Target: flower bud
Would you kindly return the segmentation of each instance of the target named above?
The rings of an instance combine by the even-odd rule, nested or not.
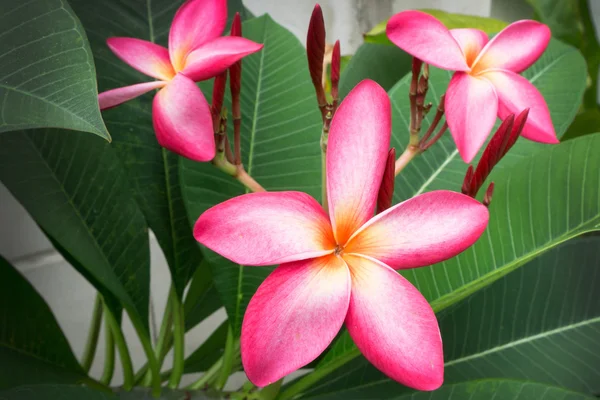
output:
[[[396,153],[393,147],[389,152],[381,184],[379,190],[377,200],[377,213],[380,213],[391,207],[394,189],[395,177],[395,165]]]
[[[326,103],[326,99],[322,81],[323,77],[323,65],[325,50],[325,26],[322,11],[319,5],[316,4],[311,17],[308,30],[306,48],[307,46],[307,54],[309,69],[312,81],[315,88],[319,105],[323,107]]]
[[[340,66],[341,62],[340,57],[340,44],[338,39],[335,43],[332,54],[331,69],[331,94],[335,103],[339,97],[338,88],[339,81],[340,77]]]
[[[232,65],[229,69],[230,77],[230,90],[233,97],[239,96],[241,88],[241,60]],[[236,13],[233,20],[231,28],[230,36],[242,36],[242,31],[240,14]],[[232,110],[235,118],[236,116],[236,110]]]

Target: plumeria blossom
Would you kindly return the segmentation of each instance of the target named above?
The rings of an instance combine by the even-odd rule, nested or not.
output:
[[[242,363],[249,379],[258,386],[266,386],[314,360],[331,342],[344,323],[358,347],[367,359],[391,378],[416,389],[431,390],[438,388],[443,380],[443,351],[437,320],[427,300],[396,270],[433,264],[456,255],[472,245],[484,231],[488,221],[488,210],[472,198],[451,191],[434,191],[415,197],[374,216],[378,192],[388,157],[391,129],[390,101],[385,91],[373,81],[365,80],[352,90],[340,106],[332,121],[326,161],[329,214],[309,195],[299,192],[267,192],[246,194],[212,207],[201,215],[194,227],[195,238],[209,248],[241,265],[260,266],[280,264],[260,286],[248,305],[242,325],[241,340]]]
[[[155,89],[162,88],[155,97],[153,103],[153,124],[157,139],[160,145],[185,157],[199,161],[210,161],[215,155],[215,145],[211,113],[207,101],[195,82],[209,79],[216,76],[245,56],[260,50],[264,46],[241,37],[220,37],[225,27],[227,19],[227,0],[187,0],[176,13],[169,32],[168,49],[154,43],[134,38],[114,37],[107,40],[108,46],[118,57],[135,69],[157,80],[106,91],[99,95],[100,108],[105,109],[113,107]]]
[[[445,101],[446,120],[459,152],[465,162],[470,162],[484,143],[498,117],[503,120],[510,114],[517,114],[527,108],[531,109],[522,136],[530,140],[543,143],[558,143],[547,105],[539,91],[527,79],[518,74],[531,66],[542,54],[548,45],[551,35],[550,28],[536,21],[522,20],[511,24],[489,41],[486,33],[477,29],[448,29],[434,17],[421,11],[405,11],[395,15],[388,21],[387,34],[392,42],[408,53],[438,68],[455,71],[448,88]]]

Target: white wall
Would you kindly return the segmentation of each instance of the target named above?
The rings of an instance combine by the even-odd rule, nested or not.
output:
[[[84,347],[95,293],[92,287],[53,250],[50,244],[29,216],[4,187],[0,184],[0,254],[9,259],[33,284],[53,309],[77,356],[80,357]],[[487,16],[491,14],[513,20],[520,18],[527,9],[515,7],[520,0],[484,0],[325,0],[321,2],[327,26],[328,43],[340,38],[343,53],[353,52],[361,43],[363,33],[393,12],[413,8],[438,8],[450,11]],[[278,21],[290,29],[304,43],[308,23],[315,1],[296,0],[244,0],[249,9],[257,15],[268,12]],[[155,311],[154,325],[159,324],[164,307],[169,284],[168,269],[156,241],[152,238],[152,304]],[[198,346],[212,330],[208,327],[216,327],[225,317],[222,310],[186,337],[187,355]],[[125,323],[126,335],[132,346],[131,351],[134,363],[138,368],[143,363],[144,355],[130,324]],[[102,337],[92,372],[93,376],[100,376],[102,367],[103,343]],[[596,21],[600,20],[600,0],[592,0]],[[117,361],[113,384],[122,383],[120,366]],[[238,376],[237,382],[243,381],[243,376]]]

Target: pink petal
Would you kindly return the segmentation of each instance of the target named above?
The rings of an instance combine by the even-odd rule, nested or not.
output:
[[[190,53],[187,57],[184,69],[180,72],[197,82],[211,78],[221,73],[243,57],[256,52],[262,49],[263,45],[249,40],[242,37],[221,37],[203,45]]]
[[[466,59],[467,64],[471,66],[488,41],[488,35],[484,32],[478,29],[453,29],[449,32],[459,45]]]
[[[528,68],[541,56],[550,41],[551,35],[550,29],[545,25],[535,21],[529,20],[522,20],[513,23],[506,27],[491,40],[482,51],[472,68],[474,73],[480,72],[490,68],[504,69],[519,73]]]
[[[431,65],[447,70],[468,71],[469,67],[457,42],[443,24],[433,16],[420,11],[411,10],[398,13],[391,17],[387,25],[386,32],[389,39],[396,45],[411,55],[418,58]]]
[[[473,198],[452,191],[433,191],[417,196],[388,209],[371,220],[352,238],[343,253],[358,253],[375,258],[395,269],[411,268],[435,264],[455,256],[474,244],[484,231],[488,223],[489,215],[487,208]]]
[[[114,89],[103,92],[99,94],[99,105],[101,110],[109,109],[139,96],[152,90],[165,86],[168,82],[160,81],[154,81],[152,82],[147,82]]]
[[[349,93],[336,112],[331,124],[326,161],[329,211],[337,243],[344,244],[353,232],[373,216],[379,188],[386,164],[391,132],[391,115],[390,102],[386,92],[376,83],[370,80],[364,80]]]
[[[174,77],[175,73],[169,59],[168,50],[162,46],[143,40],[132,38],[114,37],[107,39],[107,43],[110,49],[122,60],[137,70],[152,77],[163,80],[169,80]]]
[[[442,342],[437,321],[433,311],[427,301],[413,285],[386,265],[376,260],[361,256],[343,255],[350,269],[352,278],[352,290],[349,308],[345,323],[350,334],[359,349],[372,364],[392,379],[412,388],[420,390],[434,390],[441,386],[443,380],[444,366]]]
[[[482,75],[491,82],[495,87],[499,100],[498,116],[502,119],[506,118],[511,113],[518,114],[526,108],[530,108],[529,114],[524,128],[521,135],[530,140],[543,143],[555,144],[559,142],[556,135],[549,111],[548,107],[543,97],[536,87],[525,78],[511,71],[491,70]]]
[[[266,192],[262,193],[252,193],[236,197],[215,206],[203,213],[195,224],[194,233],[196,240],[230,260],[245,265],[270,265],[322,256],[333,252],[335,245],[329,221],[321,206],[310,196],[301,192]]]
[[[173,80],[155,96],[153,104],[153,123],[156,136],[160,145],[176,153],[193,160],[200,161],[210,161],[215,155],[215,146],[212,119],[208,103],[200,90],[193,81],[178,73]]]
[[[173,20],[169,34],[169,52],[171,61],[176,71],[181,71],[185,63],[185,57],[191,52],[203,44],[220,36],[225,27],[227,19],[227,2],[224,0],[187,0],[178,10]]]
[[[451,133],[461,156],[466,163],[470,163],[485,142],[495,123],[497,114],[498,104],[497,96],[493,86],[486,80],[461,72],[456,72],[450,81],[445,100],[446,119]]]
[[[350,298],[350,275],[347,267],[341,258],[331,255],[324,257],[294,262],[281,265],[263,282],[249,304],[244,317],[241,336],[241,352],[244,369],[250,381],[260,387],[269,385],[317,358],[333,340],[344,322]]]

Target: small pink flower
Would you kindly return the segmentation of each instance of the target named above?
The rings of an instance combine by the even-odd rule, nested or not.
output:
[[[549,28],[538,22],[527,20],[518,21],[505,28],[489,42],[486,32],[475,29],[448,29],[433,16],[419,11],[405,11],[395,15],[388,21],[387,34],[392,42],[408,53],[432,65],[443,69],[456,71],[449,85],[445,101],[446,119],[460,154],[465,162],[470,162],[484,143],[498,117],[503,120],[510,114],[517,114],[530,107],[529,117],[522,134],[526,139],[543,143],[558,143],[547,105],[538,90],[526,79],[518,74],[531,66],[542,54],[548,45],[551,35]]]
[[[180,7],[175,16],[169,34],[169,49],[147,41],[133,38],[109,38],[106,43],[118,57],[137,70],[158,80],[114,89],[99,94],[100,109],[107,109],[139,96],[153,89],[162,88],[153,99],[153,123],[158,142],[162,146],[185,157],[199,161],[208,161],[215,157],[215,146],[212,119],[207,101],[195,83],[217,76],[243,57],[260,50],[263,46],[241,37],[219,37],[225,28],[227,17],[227,0],[189,0]]]
[[[416,389],[431,390],[438,388],[443,380],[443,355],[441,338],[435,315],[427,301],[414,286],[394,270],[434,264],[458,254],[473,244],[484,231],[488,221],[488,210],[472,198],[455,192],[437,191],[424,194],[390,208],[374,217],[375,206],[387,159],[391,132],[390,102],[385,91],[373,81],[365,80],[350,92],[336,113],[331,125],[326,162],[329,216],[310,195],[299,192],[267,192],[242,195],[215,206],[201,215],[194,227],[195,238],[204,245],[239,264],[256,266],[280,264],[260,286],[248,306],[243,322],[241,338],[242,361],[248,378],[258,386],[268,385],[314,360],[331,342],[344,323],[357,346],[369,361],[391,378]]]

